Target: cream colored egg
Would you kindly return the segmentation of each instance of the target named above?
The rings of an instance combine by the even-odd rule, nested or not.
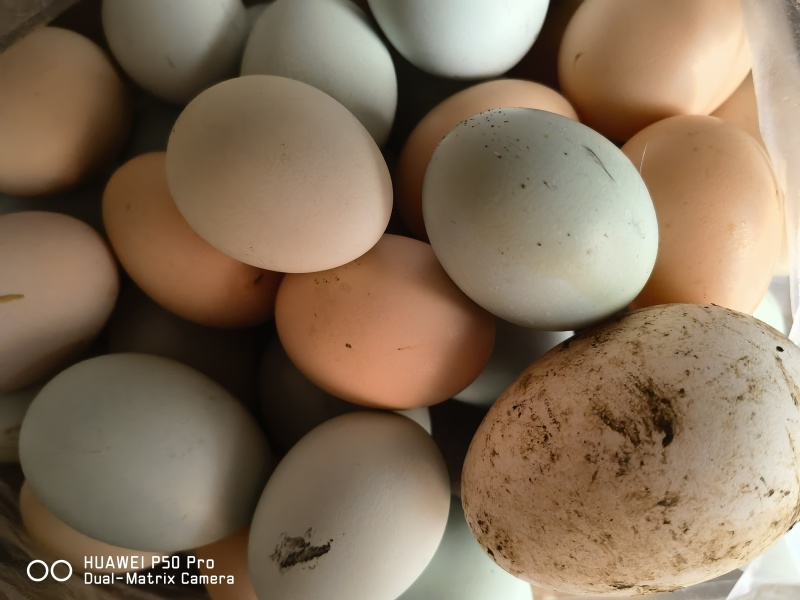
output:
[[[45,386],[28,409],[20,435],[20,458],[23,471],[37,497],[56,517],[83,534],[112,545],[154,552],[174,552],[216,542],[247,524],[274,462],[263,434],[245,408],[217,384],[196,371],[171,359],[141,354],[111,354],[84,361],[60,373]]]
[[[505,570],[536,585],[578,595],[632,595],[672,590],[715,578],[743,565],[771,546],[800,519],[800,349],[780,333],[750,316],[713,305],[668,304],[635,311],[580,333],[532,364],[491,408],[470,445],[463,472],[462,497],[469,526],[487,553]]]
[[[0,393],[17,390],[52,376],[78,358],[105,325],[113,309],[119,286],[116,264],[108,246],[96,231],[84,223],[66,215],[42,212],[21,212],[0,216]]]
[[[65,560],[71,564],[75,572],[111,573],[116,574],[147,570],[153,563],[153,558],[159,554],[117,547],[94,540],[82,534],[65,524],[48,510],[38,499],[27,482],[21,488],[19,500],[20,515],[25,529],[39,550],[47,556],[56,560]]]
[[[392,203],[392,190],[387,165],[369,133],[349,111],[326,94],[302,82],[268,75],[252,75],[220,83],[199,96],[180,115],[169,141],[166,160],[168,184],[177,207],[191,227],[212,246],[243,263],[278,272],[312,272],[337,267],[363,255],[377,242],[388,224]]]
[[[360,412],[347,414],[326,422],[305,436],[282,460],[266,486],[252,522],[249,545],[249,568],[258,597],[301,598],[305,600],[394,600],[411,585],[431,561],[444,533],[449,507],[449,482],[445,464],[433,440],[421,427],[398,415]]]

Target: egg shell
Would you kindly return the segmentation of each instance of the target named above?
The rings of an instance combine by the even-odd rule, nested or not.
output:
[[[530,49],[542,26],[548,6],[548,0],[507,0],[500,10],[492,0],[442,0],[435,2],[424,0],[406,0],[402,2],[391,0],[367,0],[373,15],[391,44],[410,62],[421,69],[439,76],[466,79],[480,79],[500,75],[516,64]]]
[[[69,216],[44,212],[22,212],[0,216],[0,394],[21,389],[53,375],[79,357],[101,330],[111,314],[119,289],[118,275],[112,254],[100,235],[89,226]]]
[[[666,2],[659,0],[586,0],[577,10],[567,26],[559,52],[559,78],[561,90],[577,109],[581,121],[611,139],[624,141],[648,125],[673,115],[692,114],[708,115],[720,106],[740,85],[750,69],[751,59],[740,3],[736,0],[677,0]]]
[[[259,372],[259,386],[260,410],[267,435],[274,448],[284,453],[297,443],[303,436],[322,423],[340,415],[364,409],[360,406],[340,399],[326,392],[314,384],[293,364],[280,343],[280,339],[275,338],[269,342],[263,356]],[[396,412],[409,418],[414,421],[430,434],[432,430],[431,418],[427,407]]]
[[[495,344],[489,362],[479,376],[466,388],[452,397],[456,400],[480,406],[489,407],[517,378],[530,364],[551,349],[573,335],[572,331],[562,332],[541,331],[518,326],[497,318]]]
[[[368,130],[378,145],[383,145],[389,137],[397,105],[397,80],[391,55],[366,15],[354,4],[348,0],[275,0],[260,16],[247,41],[242,62],[241,75],[257,74],[282,76],[307,83],[326,93],[344,105]]]
[[[342,267],[319,273],[287,275],[280,286],[276,306],[276,324],[281,343],[294,364],[314,383],[334,396],[363,406],[400,409],[428,406],[447,400],[477,377],[488,361],[494,341],[495,325],[491,315],[473,303],[448,278],[429,245],[410,238],[386,234],[367,255]]]
[[[108,353],[144,353],[173,359],[197,370],[223,386],[235,397],[248,406],[255,405],[259,348],[256,333],[253,329],[227,330],[202,326],[183,320],[159,306],[134,286],[122,293],[107,327]]]
[[[22,469],[35,494],[54,515],[84,535],[109,544],[153,552],[174,552],[214,543],[247,524],[274,462],[261,430],[242,405],[216,383],[185,365],[165,358],[140,354],[112,354],[84,361],[61,372],[46,385],[29,408],[20,432],[20,456]]]
[[[224,253],[244,263],[279,272],[313,272],[337,267],[361,256],[377,242],[388,224],[392,205],[392,190],[388,169],[377,145],[357,119],[332,97],[304,83],[285,78],[265,75],[251,75],[220,83],[197,97],[179,117],[167,147],[167,174],[169,187],[179,211],[200,236]]]
[[[123,267],[141,289],[163,307],[185,319],[201,325],[235,328],[257,325],[272,318],[280,275],[242,263],[220,252],[195,233],[175,206],[167,182],[164,152],[155,152],[133,158],[116,170],[107,184],[103,197],[103,218],[110,242]]]
[[[553,113],[525,108],[490,110],[463,121],[442,140],[428,165],[423,186],[423,216],[432,247],[448,275],[469,297],[495,315],[517,325],[546,330],[580,329],[610,316],[624,308],[641,290],[653,269],[658,243],[656,216],[648,191],[633,164],[609,141],[582,124]]]
[[[462,495],[467,521],[483,548],[506,570],[541,587],[574,594],[631,595],[667,591],[712,579],[743,565],[769,547],[800,519],[800,387],[800,350],[783,335],[750,316],[712,305],[672,304],[641,309],[580,333],[534,363],[488,412],[469,449],[462,478]]]
[[[767,155],[752,137],[740,129],[713,117],[679,116],[663,120],[644,129],[623,146],[622,150],[639,170],[649,190],[657,215],[659,231],[658,257],[650,279],[632,304],[634,308],[674,302],[713,303],[747,313],[754,311],[768,289],[781,248],[784,227],[782,199]]]
[[[351,413],[330,420],[306,435],[283,459],[268,482],[254,515],[249,542],[249,568],[258,597],[290,597],[310,600],[393,600],[412,584],[432,559],[445,531],[450,499],[447,469],[434,443],[421,427],[397,415],[381,413]]]
[[[419,578],[396,600],[485,600],[491,598],[501,598],[505,600],[532,600],[532,591],[529,584],[512,576],[503,570],[486,555],[472,534],[465,519],[460,499],[452,497],[447,524],[444,535],[433,559]]]
[[[201,576],[210,576],[233,577],[235,583],[231,584],[226,580],[217,584],[209,583],[204,584],[211,600],[258,600],[250,576],[248,564],[248,544],[250,527],[248,526],[217,542],[195,550],[193,554],[197,557]]]
[[[128,75],[149,93],[166,102],[183,106],[205,89],[218,82],[235,75],[247,30],[246,11],[240,0],[104,0],[102,7],[103,31],[114,56]]]
[[[425,172],[435,150],[441,139],[463,121],[478,114],[492,109],[518,107],[532,108],[544,110],[577,120],[577,115],[567,100],[550,88],[535,82],[516,79],[501,79],[478,84],[452,95],[437,105],[419,121],[404,144],[393,180],[396,188],[397,208],[403,220],[415,237],[427,241],[422,211],[422,191]]]
[[[30,404],[41,389],[42,384],[35,384],[26,388],[17,391],[6,393],[0,393],[0,463],[6,463],[15,464],[19,462],[19,432],[25,415]]]
[[[65,560],[71,564],[76,573],[86,573],[85,562],[86,557],[102,557],[105,566],[101,569],[91,569],[96,573],[111,573],[118,574],[139,571],[149,568],[157,554],[122,548],[96,541],[82,534],[65,524],[49,511],[39,500],[26,481],[21,488],[19,500],[20,515],[26,531],[40,552],[55,560]],[[113,560],[114,567],[109,566],[109,558]]]
[[[130,128],[130,108],[125,88],[109,58],[95,43],[77,33],[56,27],[44,27],[34,31],[0,55],[0,79],[3,83],[3,92],[0,96],[0,130],[3,134],[0,140],[0,193],[22,196],[36,196],[64,191],[86,181],[108,164],[122,148]]]

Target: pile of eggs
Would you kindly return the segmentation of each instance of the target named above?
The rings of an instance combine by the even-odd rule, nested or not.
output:
[[[247,8],[238,0],[107,0],[97,7],[98,41],[57,25],[35,30],[0,56],[0,453],[0,461],[21,464],[25,479],[20,495],[21,520],[43,555],[67,561],[90,581],[152,566],[155,556],[209,557],[199,576],[213,599],[520,600],[532,598],[534,586],[571,594],[622,596],[674,590],[724,575],[760,554],[800,520],[800,350],[780,332],[752,316],[765,303],[772,276],[785,272],[783,200],[758,131],[748,43],[738,0],[469,0],[280,0]],[[477,410],[477,428],[457,414]]]

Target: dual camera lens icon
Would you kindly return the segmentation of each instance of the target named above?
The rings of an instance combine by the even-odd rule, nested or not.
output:
[[[67,560],[56,560],[50,565],[41,560],[32,560],[27,567],[27,575],[30,580],[34,582],[39,582],[43,581],[49,576],[57,582],[64,582],[70,579],[73,574],[73,567]],[[59,569],[61,576],[55,572],[58,565],[64,565],[66,568],[66,575],[63,574],[63,569]]]

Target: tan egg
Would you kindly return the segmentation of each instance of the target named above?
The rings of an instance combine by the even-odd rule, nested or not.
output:
[[[75,186],[109,163],[122,148],[130,127],[130,110],[125,88],[111,61],[95,43],[76,33],[61,28],[47,27],[35,31],[0,55],[0,79],[3,89],[0,102],[0,192],[22,196],[32,196],[57,192]]]
[[[153,558],[157,554],[122,548],[97,541],[79,532],[65,524],[48,510],[35,495],[29,484],[24,482],[20,491],[19,506],[22,521],[25,529],[34,543],[42,553],[56,560],[67,560],[77,572],[114,573],[125,573],[149,569]],[[91,568],[86,569],[85,559],[92,556]],[[95,561],[94,556],[102,559]]]
[[[222,253],[207,243],[191,229],[176,207],[167,185],[164,152],[140,155],[127,162],[115,172],[108,183],[103,196],[103,218],[108,237],[124,269],[144,292],[164,308],[185,319],[202,325],[231,328],[252,326],[271,319],[280,275],[242,263]]]
[[[709,115],[740,85],[750,68],[751,61],[740,3],[736,0],[669,0],[585,0],[568,25],[559,52],[559,78],[562,92],[574,105],[583,122],[607,137],[623,141],[650,124],[673,115],[690,114]]]
[[[659,227],[659,249],[654,269],[648,282],[632,304],[633,308],[669,303],[711,303],[752,314],[768,289],[783,237],[782,199],[766,153],[753,138],[742,130],[713,117],[680,116],[663,120],[641,131],[625,144],[622,150],[639,170],[653,200]]]
[[[98,233],[86,224],[66,215],[42,212],[22,212],[0,216],[0,393],[10,392],[49,378],[78,358],[104,326],[113,309],[119,289],[118,273],[111,251]]]
[[[250,578],[248,562],[248,543],[250,527],[248,526],[216,543],[194,550],[201,577],[209,577],[209,582],[204,584],[211,600],[258,600]],[[229,583],[228,577],[233,577],[233,583]]]
[[[520,107],[544,110],[577,120],[577,115],[568,101],[558,93],[548,87],[529,81],[509,79],[485,82],[466,89],[446,99],[427,114],[417,125],[405,143],[401,153],[394,178],[396,189],[397,207],[403,220],[413,235],[419,239],[427,240],[422,213],[422,184],[429,161],[442,138],[464,120],[491,109]]]
[[[494,342],[495,322],[493,316],[469,300],[447,276],[428,244],[411,239],[387,234],[364,256],[342,267],[319,273],[287,275],[280,287],[276,304],[276,323],[281,343],[292,361],[312,382],[336,397],[364,406],[399,409],[429,406],[443,401],[462,390],[477,377],[488,362]]]
[[[251,75],[225,81],[198,95],[179,116],[169,140],[167,150],[167,177],[176,205],[193,230],[220,251],[247,264],[279,272],[312,272],[338,267],[364,254],[379,240],[389,221],[392,205],[392,185],[386,163],[369,133],[345,107],[323,92],[301,82],[275,76]]]

